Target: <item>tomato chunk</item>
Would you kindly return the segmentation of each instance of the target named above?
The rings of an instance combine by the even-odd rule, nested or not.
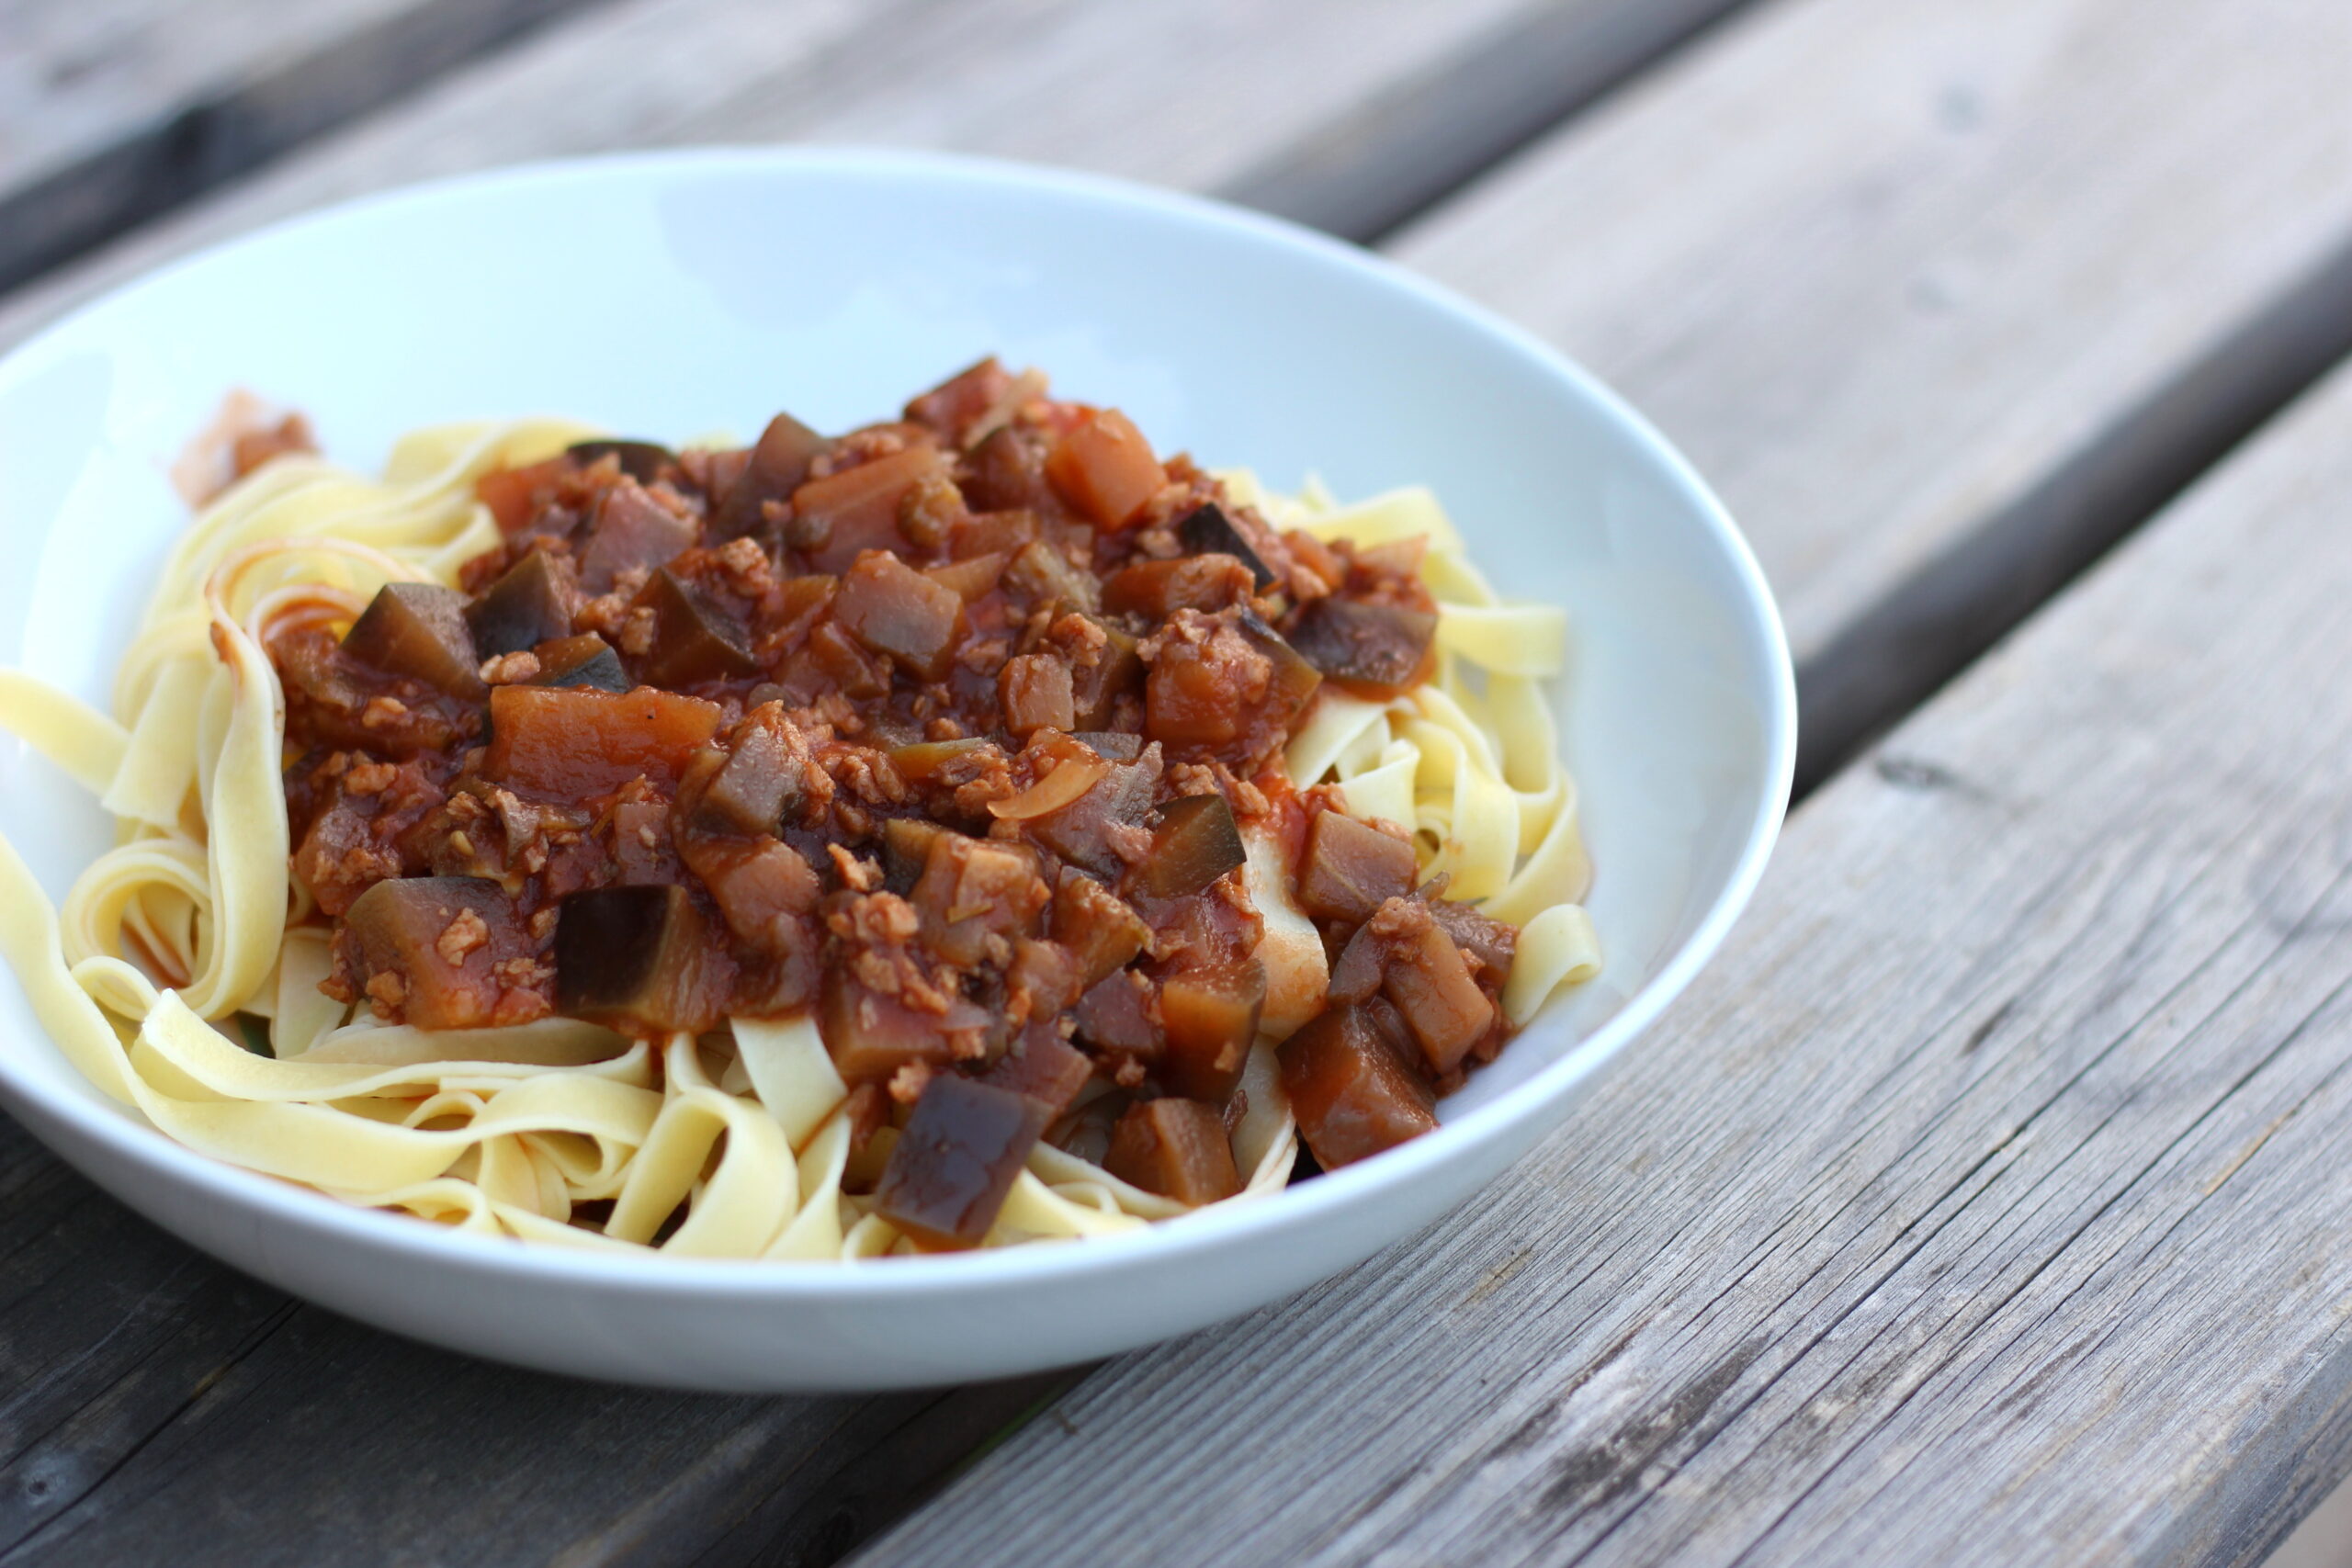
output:
[[[1144,436],[1124,414],[1115,410],[1102,410],[1062,438],[1046,459],[1046,477],[1065,501],[1100,527],[1115,530],[1125,525],[1167,482],[1167,475]]]

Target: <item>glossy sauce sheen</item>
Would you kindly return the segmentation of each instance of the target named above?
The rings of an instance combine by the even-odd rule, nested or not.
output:
[[[1418,889],[1409,840],[1336,815],[1327,792],[1295,790],[1282,754],[1327,679],[1378,697],[1426,678],[1436,616],[1411,547],[1361,551],[1274,530],[1182,456],[1162,459],[1122,414],[1058,400],[989,360],[912,401],[902,419],[828,439],[781,415],[750,449],[674,454],[645,441],[597,442],[479,484],[506,543],[466,567],[462,589],[389,587],[343,638],[298,626],[271,645],[286,696],[294,864],[335,930],[330,994],[430,1028],[517,1023],[563,1011],[649,1037],[809,1010],[873,1126],[899,1124],[876,1203],[926,1247],[976,1244],[1035,1142],[1115,1123],[1118,1174],[1188,1203],[1230,1195],[1241,1179],[1223,1143],[1267,987],[1257,913],[1240,878],[1245,829],[1280,842],[1333,963],[1332,1015],[1282,1060],[1306,1138],[1326,1166],[1363,1156],[1427,1126],[1429,1098],[1498,1050],[1514,931]]]

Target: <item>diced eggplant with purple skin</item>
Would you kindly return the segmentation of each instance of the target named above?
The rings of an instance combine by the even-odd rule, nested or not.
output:
[[[783,684],[797,705],[813,703],[831,688],[848,697],[860,700],[888,695],[890,669],[884,659],[869,651],[835,621],[828,618],[813,626],[804,649],[787,661],[782,672]]]
[[[498,882],[465,876],[429,876],[380,880],[360,894],[343,917],[335,940],[345,967],[369,977],[389,974],[399,978],[404,1021],[424,1030],[481,1027],[496,1022],[495,1009],[503,989],[492,967],[499,962],[528,953],[531,946],[516,928],[513,908]],[[462,942],[444,942],[455,924],[464,936]]]
[[[1464,953],[1477,960],[1498,988],[1508,979],[1514,960],[1519,933],[1517,928],[1489,917],[1468,904],[1430,897],[1423,891],[1433,920],[1452,938]]]
[[[1066,1111],[1093,1075],[1093,1061],[1050,1031],[1034,1026],[1024,1030],[1007,1051],[983,1074],[980,1081],[1023,1094],[1046,1107],[1054,1117]]]
[[[1104,582],[1101,599],[1106,614],[1140,615],[1157,622],[1185,607],[1209,614],[1249,599],[1254,581],[1245,562],[1221,552],[1164,559],[1141,559],[1120,570]]]
[[[529,649],[571,636],[572,622],[569,591],[560,568],[545,551],[534,549],[508,570],[481,597],[467,606],[464,616],[471,632],[475,652],[483,660]]]
[[[1190,1099],[1164,1098],[1130,1106],[1116,1123],[1102,1166],[1111,1175],[1146,1190],[1196,1207],[1236,1195],[1243,1189],[1223,1119],[1216,1108]]]
[[[1080,870],[1065,868],[1056,893],[1051,919],[1052,937],[1069,951],[1079,964],[1082,986],[1090,987],[1125,967],[1142,953],[1150,941],[1150,929],[1130,905]]]
[[[1164,978],[1160,989],[1160,1010],[1167,1047],[1159,1069],[1162,1085],[1173,1094],[1222,1106],[1238,1086],[1262,1010],[1268,979],[1262,964],[1253,956],[1234,964],[1196,967]]]
[[[1318,1164],[1329,1170],[1351,1164],[1435,1129],[1433,1089],[1406,1057],[1398,1038],[1401,1029],[1385,1003],[1376,998],[1363,1005],[1333,1007],[1297,1030],[1279,1048],[1280,1075],[1301,1134]]]
[[[1256,588],[1261,592],[1274,585],[1276,577],[1219,505],[1208,502],[1187,514],[1175,525],[1178,538],[1187,555],[1220,554],[1234,557],[1251,571]]]
[[[385,584],[343,638],[342,648],[352,659],[383,673],[411,677],[454,696],[478,700],[484,692],[471,631],[467,625],[464,596],[454,590],[426,583],[397,582]]]
[[[1419,872],[1415,852],[1408,841],[1328,808],[1310,820],[1297,881],[1297,902],[1310,916],[1357,924],[1369,919],[1387,898],[1406,896],[1412,890]]]
[[[652,609],[656,618],[652,645],[639,669],[647,683],[671,688],[700,681],[751,676],[762,668],[749,650],[746,631],[727,611],[664,567],[655,572],[634,602],[635,607]]]
[[[921,741],[893,748],[889,753],[892,763],[902,778],[911,783],[922,783],[931,779],[956,759],[979,751],[994,744],[985,737],[969,737],[942,741]]]
[[[1167,1043],[1159,1021],[1154,987],[1140,974],[1124,969],[1113,972],[1084,993],[1073,1012],[1079,1038],[1098,1050],[1148,1061],[1158,1060]]]
[[[603,491],[591,515],[587,542],[577,558],[582,591],[592,596],[608,593],[623,572],[660,568],[695,544],[700,530],[695,521],[672,511],[635,480],[625,477]]]
[[[976,967],[987,957],[991,935],[1009,941],[1033,932],[1051,895],[1038,874],[1034,849],[944,830],[933,839],[926,852],[925,870],[908,897],[921,919],[922,942],[944,962],[963,968]]]
[[[528,683],[540,686],[588,688],[616,694],[628,693],[632,686],[616,651],[598,635],[591,633],[543,642],[534,649],[540,670]]]
[[[1073,670],[1073,719],[1079,733],[1104,732],[1115,719],[1117,700],[1124,695],[1142,696],[1147,672],[1138,652],[1138,638],[1121,629],[1097,621],[1107,639],[1094,664]]]
[[[1486,1036],[1495,1021],[1495,1010],[1433,904],[1416,897],[1392,897],[1357,930],[1332,966],[1328,994],[1333,1006],[1363,1002],[1383,992],[1399,1012],[1432,1072],[1442,1076],[1456,1068],[1472,1047]]]
[[[1025,1095],[951,1073],[934,1076],[925,1087],[893,1148],[876,1191],[876,1210],[885,1220],[922,1245],[946,1249],[976,1246],[986,1235],[1049,1118],[1046,1107]]]
[[[741,476],[720,502],[712,519],[713,532],[722,540],[755,532],[763,522],[763,507],[768,502],[786,502],[805,479],[811,462],[831,444],[827,439],[787,414],[778,413],[768,424],[752,448]]]
[[[951,829],[922,817],[887,819],[883,825],[883,862],[887,887],[902,896],[910,892],[923,874],[933,841]]]
[[[950,589],[932,581],[888,551],[870,551],[861,555],[842,578],[832,609],[837,621],[868,649],[888,655],[928,681],[944,676],[966,625],[962,599]]]
[[[1253,646],[1271,660],[1274,667],[1267,695],[1286,725],[1306,708],[1318,689],[1323,677],[1319,670],[1252,611],[1243,610],[1238,628]]]
[[[1487,1035],[1495,1021],[1495,1006],[1477,984],[1460,948],[1435,919],[1426,917],[1408,924],[1389,937],[1389,961],[1384,972],[1384,989],[1419,1045],[1431,1070],[1441,1076],[1457,1069],[1473,1046]],[[1399,900],[1403,908],[1427,912],[1429,906]]]
[[[1030,1029],[1054,1027],[1062,1013],[1073,1006],[1085,987],[1078,961],[1064,948],[1056,942],[1023,936],[1012,941],[1012,958],[1005,972],[1006,992],[1013,1011],[1025,1012]]]
[[[714,1027],[721,1016],[724,987],[710,972],[711,947],[707,921],[684,887],[675,885],[599,888],[571,894],[560,903],[554,942],[558,1010],[564,1014],[596,1021],[633,1024],[655,1030],[697,1032]]]
[[[1211,794],[1184,797],[1163,807],[1148,858],[1137,867],[1136,881],[1141,890],[1156,897],[1173,899],[1192,897],[1246,863],[1246,854],[1230,806],[1222,795]]]
[[[1359,1003],[1377,994],[1381,988],[1387,945],[1368,921],[1358,927],[1331,965],[1327,992],[1328,1002],[1334,1006]]]
[[[1135,764],[1112,764],[1100,780],[1070,804],[1027,821],[1028,833],[1066,861],[1107,880],[1120,877],[1127,865],[1114,844],[1114,828],[1129,828],[1141,821],[1148,811],[1164,767],[1157,746],[1147,748]]]
[[[615,459],[622,474],[647,485],[657,478],[663,467],[676,463],[675,455],[664,446],[649,441],[623,438],[599,438],[571,444],[565,451],[581,467],[590,467],[608,457]]]
[[[839,1073],[849,1083],[887,1080],[901,1067],[918,1062],[944,1071],[957,1061],[962,1039],[978,1040],[990,1021],[989,1013],[967,998],[954,998],[944,1014],[917,1011],[890,996],[871,990],[840,965],[828,966],[822,981],[819,1030]]]
[[[795,750],[781,705],[770,704],[753,711],[734,729],[727,760],[710,778],[699,802],[700,818],[735,832],[754,835],[777,833],[786,810],[797,805],[806,787],[804,752]]]
[[[1326,676],[1363,695],[1383,699],[1399,695],[1426,677],[1431,666],[1437,615],[1396,605],[1371,604],[1333,596],[1314,600],[1302,610],[1291,631],[1291,643],[1304,659]]]
[[[1071,738],[1107,761],[1123,764],[1132,763],[1139,760],[1145,740],[1140,735],[1119,731],[1079,730],[1072,733]]]

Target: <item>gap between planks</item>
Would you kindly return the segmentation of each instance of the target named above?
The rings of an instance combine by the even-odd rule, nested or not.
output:
[[[136,224],[178,206],[319,134],[386,104],[447,69],[522,35],[584,0],[306,0],[292,6],[263,0],[210,0],[198,7],[143,0],[0,0],[0,33],[12,40],[11,59],[0,73],[0,290],[17,285]]]
[[[1801,673],[1801,784],[1812,785],[1865,739],[1912,706],[2352,348],[2352,124],[2339,87],[2352,65],[2352,9],[2283,0],[1787,0],[1749,12],[1392,242],[1397,258],[1482,299],[1584,360],[1681,444],[1747,531],[1781,601]]]

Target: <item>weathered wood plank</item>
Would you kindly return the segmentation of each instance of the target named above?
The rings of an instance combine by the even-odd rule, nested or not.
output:
[[[1560,343],[1623,389],[1685,446],[1744,523],[1781,598],[1801,665],[1805,780],[1920,697],[2352,344],[2352,7],[2284,0],[1795,0],[1748,14],[1397,239],[1394,253]]]
[[[1709,975],[1558,1137],[1458,1218],[1294,1303],[1114,1365],[989,1458],[860,1562],[1389,1562],[1771,1563],[2256,1562],[2352,1461],[2352,1190],[2342,1156],[2352,1136],[2352,615],[2340,499],[2352,481],[2352,372],[2342,373],[1804,807],[1753,910]]]
[[[287,214],[370,189],[514,161],[626,147],[785,138],[887,142],[1027,157],[1265,201],[1362,237],[1397,220],[1495,152],[1573,108],[1739,0],[1308,0],[1270,8],[1249,0],[1135,0],[1112,7],[1075,0],[803,1],[783,7],[742,0],[630,0],[585,14],[531,46],[450,75],[397,115],[352,129],[0,304],[0,343],[11,342],[62,309],[171,256]]]
[[[1013,7],[977,6],[939,17],[939,25],[861,50],[802,94],[752,93],[716,108],[684,135],[754,141],[810,140],[954,148],[1094,169],[1212,193],[1363,241],[1383,233],[1733,9],[1738,0],[1469,0],[1435,16],[1426,0],[1294,0],[1278,13],[1250,4],[1073,6],[1033,3]],[[954,94],[921,90],[934,72],[954,75]]]
[[[5,0],[0,10],[0,288],[9,286],[333,126],[374,108],[440,71],[571,6],[578,0],[309,0],[295,6],[259,0],[209,0],[202,6],[160,5],[153,0]]]
[[[339,1561],[390,1549],[419,1562],[830,1562],[900,1511],[960,1458],[1059,1382],[1050,1380],[867,1401],[729,1401],[591,1388],[446,1356],[290,1304],[188,1254],[49,1163],[1,1122],[0,1147],[27,1198],[23,1236],[0,1234],[0,1561],[116,1563],[159,1539],[185,1542],[187,1562]],[[786,8],[725,0],[639,0],[590,12],[427,89],[396,113],[322,141],[0,308],[0,341],[76,297],[181,249],[337,195],[512,159],[616,145],[779,134],[910,141],[1049,157],[1216,189],[1259,184],[1370,223],[1398,210],[1364,171],[1403,158],[1423,181],[1473,153],[1477,138],[1456,128],[1438,152],[1414,153],[1432,106],[1453,102],[1472,132],[1484,121],[1445,93],[1451,62],[1469,61],[1505,113],[1488,138],[1521,135],[1539,96],[1526,82],[1498,89],[1493,58],[1520,38],[1563,63],[1573,21],[1590,24],[1594,55],[1628,63],[1719,8],[1724,0],[1479,0],[1464,6],[1306,4],[1277,9],[1156,0],[1115,7],[995,0],[944,11],[902,1],[805,0]],[[1589,67],[1555,85],[1571,104],[1600,80]],[[78,1229],[36,1222],[77,1205]]]

